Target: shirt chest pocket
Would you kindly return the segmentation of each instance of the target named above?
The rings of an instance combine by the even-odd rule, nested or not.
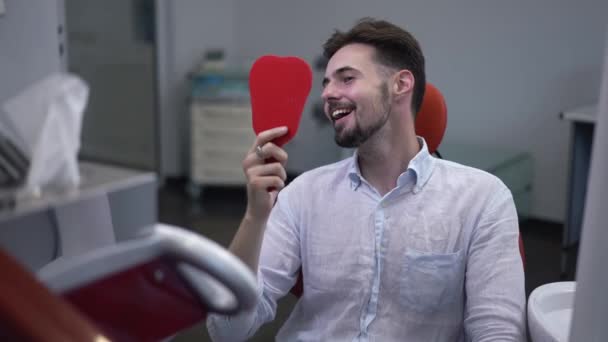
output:
[[[432,317],[441,321],[456,319],[461,316],[464,296],[464,270],[463,251],[447,254],[434,254],[424,253],[414,250],[408,250],[404,258],[400,280],[400,301],[407,311],[413,313],[413,317],[424,319]]]

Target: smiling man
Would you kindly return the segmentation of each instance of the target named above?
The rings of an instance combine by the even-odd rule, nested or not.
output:
[[[525,300],[523,267],[518,247],[518,221],[511,193],[500,180],[485,172],[432,157],[422,137],[417,137],[414,128],[415,113],[419,110],[425,87],[424,58],[418,43],[408,32],[386,21],[363,19],[347,32],[335,32],[323,46],[329,60],[324,77],[322,94],[328,119],[334,123],[336,144],[358,148],[352,158],[304,173],[284,188],[287,153],[270,142],[287,132],[284,127],[260,133],[242,164],[248,180],[248,204],[246,213],[230,248],[258,275],[259,302],[255,310],[235,317],[211,316],[208,321],[209,334],[216,340],[239,341],[247,339],[264,323],[275,318],[277,300],[289,292],[302,269],[304,284],[303,294],[276,339],[283,341],[525,341]],[[277,162],[264,164],[266,158],[274,158]],[[268,188],[280,190],[269,193]]]

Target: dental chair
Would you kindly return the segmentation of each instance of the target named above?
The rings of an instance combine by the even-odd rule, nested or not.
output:
[[[99,330],[93,324],[66,301],[54,294],[31,273],[27,270],[15,259],[0,249],[0,269],[4,279],[0,282],[0,340],[7,341],[101,341],[107,340]]]
[[[442,158],[438,148],[442,141],[447,125],[447,108],[444,97],[438,89],[433,85],[427,82],[423,99],[420,110],[416,117],[415,126],[416,134],[424,138],[428,147],[429,153],[436,155],[438,158]],[[290,292],[298,298],[303,294],[303,274],[300,268],[298,279]],[[519,242],[519,249],[525,267],[525,257],[523,241],[520,235]]]
[[[208,313],[233,314],[256,306],[257,297],[255,277],[246,266],[222,247],[200,236],[177,227],[161,224],[143,229],[137,238],[97,249],[74,258],[52,263],[38,273],[38,279],[12,258],[0,251],[0,270],[4,277],[0,284],[0,339],[12,341],[156,341],[165,339],[204,320]]]

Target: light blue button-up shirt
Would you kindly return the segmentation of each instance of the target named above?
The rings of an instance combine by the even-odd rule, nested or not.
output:
[[[305,291],[276,337],[280,341],[525,341],[525,296],[523,267],[518,245],[518,220],[511,193],[499,179],[483,171],[432,157],[429,153],[423,139],[419,138],[422,148],[398,179],[397,187],[382,197],[360,174],[356,156],[304,173],[281,191],[268,223],[262,246],[258,276],[260,299],[254,311],[232,317],[209,316],[208,330],[214,340],[241,341],[252,335],[264,323],[275,318],[277,300],[291,290],[302,268]]]

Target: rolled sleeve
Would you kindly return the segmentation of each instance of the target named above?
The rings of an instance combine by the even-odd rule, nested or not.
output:
[[[260,300],[254,310],[245,311],[233,316],[227,316],[215,314],[208,315],[206,323],[208,332],[212,341],[218,341],[235,342],[244,341],[256,332],[252,329],[256,326],[256,321],[260,315],[258,312],[260,309]],[[263,297],[263,280],[258,276],[258,299]]]
[[[264,236],[260,254],[260,259],[257,277],[258,281],[258,305],[252,310],[232,316],[225,316],[213,314],[207,318],[207,328],[212,341],[244,341],[254,335],[261,325],[274,319],[276,313],[277,301],[287,293],[295,283],[301,263],[300,259],[299,234],[292,215],[288,205],[289,201],[285,188],[280,194],[277,202],[271,213]]]

